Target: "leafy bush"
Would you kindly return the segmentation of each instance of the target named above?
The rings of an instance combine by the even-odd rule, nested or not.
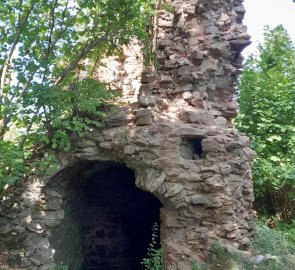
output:
[[[210,249],[213,255],[213,259],[211,263],[204,263],[192,262],[192,270],[253,270],[257,269],[264,270],[272,270],[295,269],[295,245],[285,236],[283,232],[277,229],[271,229],[264,224],[266,222],[259,222],[257,221],[255,225],[254,235],[250,251],[251,253],[251,258],[240,252],[230,252],[228,248],[218,241],[213,243]]]
[[[265,34],[264,44],[260,45],[258,55],[252,55],[246,62],[244,70],[239,80],[238,89],[239,91],[240,113],[235,122],[237,128],[248,135],[257,154],[253,169],[254,189],[259,207],[269,214],[279,214],[284,222],[289,223],[295,214],[295,135],[294,137],[295,126],[295,50],[291,40],[286,31],[281,25],[273,29],[265,28]]]
[[[24,159],[25,159],[23,151],[22,151],[16,146],[11,142],[1,141],[0,139],[0,198],[4,191],[4,188],[10,185],[12,185],[23,176],[27,171],[27,169],[24,163]]]
[[[288,240],[284,234],[280,230],[276,229],[271,229],[264,224],[258,223],[256,223],[254,234],[254,236],[252,246],[252,250],[253,250],[255,254],[265,254],[269,253],[273,255],[283,256],[287,254],[291,254],[295,252],[295,246],[290,242]]]
[[[216,242],[212,245],[211,250],[215,257],[214,263],[208,265],[204,265],[204,269],[209,270],[250,270],[260,269],[261,270],[272,270],[295,269],[295,247],[293,243],[288,240],[284,233],[278,230],[269,228],[264,224],[257,222],[255,226],[254,235],[252,245],[250,250],[252,254],[252,258],[246,258],[238,253],[234,254],[229,252],[226,247],[219,242]],[[269,253],[270,258],[266,259],[264,256]],[[263,256],[260,262],[257,256]]]
[[[289,224],[287,224],[279,221],[275,223],[275,225],[276,229],[283,233],[288,241],[295,247],[295,220],[294,220]]]

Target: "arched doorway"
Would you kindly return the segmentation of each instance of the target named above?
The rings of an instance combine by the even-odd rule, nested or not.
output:
[[[62,262],[72,270],[142,270],[141,262],[146,255],[147,248],[151,239],[152,227],[154,223],[159,223],[159,210],[162,206],[159,200],[152,194],[135,188],[135,179],[134,172],[122,164],[114,162],[87,162],[82,164],[77,164],[64,175],[60,174],[57,181],[53,181],[60,192],[64,194],[64,203],[65,217],[61,224],[52,232],[51,244],[55,251],[55,260],[58,264]]]

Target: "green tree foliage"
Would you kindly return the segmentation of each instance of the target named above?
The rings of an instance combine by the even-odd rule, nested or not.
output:
[[[152,13],[154,0],[5,0],[1,0],[0,5],[0,188],[2,183],[11,181],[24,173],[24,161],[29,158],[36,146],[44,145],[56,149],[69,150],[71,145],[71,137],[80,136],[91,126],[99,126],[101,118],[109,108],[110,102],[118,96],[118,92],[107,87],[93,77],[94,70],[99,64],[102,57],[118,49],[119,45],[126,44],[131,38],[136,37],[143,41],[147,39],[146,29]]]
[[[285,29],[281,25],[273,29],[266,27],[265,34],[264,44],[259,46],[258,51],[258,55],[252,55],[246,62],[244,71],[240,78],[238,87],[239,91],[240,113],[236,121],[236,125],[238,129],[250,136],[254,148],[258,155],[254,163],[254,167],[253,176],[257,200],[269,214],[278,214],[286,222],[290,222],[295,213],[295,133],[295,49]]]

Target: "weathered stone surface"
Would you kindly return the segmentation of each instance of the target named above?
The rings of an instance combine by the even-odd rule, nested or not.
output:
[[[191,203],[194,205],[200,205],[211,206],[212,204],[212,202],[203,195],[193,195],[191,198]]]
[[[215,125],[218,126],[222,126],[220,127],[225,126],[223,127],[227,126],[227,122],[226,118],[222,117],[217,117],[215,120]]]
[[[53,253],[51,249],[46,249],[48,250],[43,251],[39,249],[35,249],[31,257],[28,258],[36,265],[39,266],[51,260],[52,259],[54,254]]]
[[[137,112],[136,116],[136,120],[135,124],[138,126],[147,125],[151,125],[153,122],[153,113],[151,109],[141,109]]]
[[[140,95],[139,100],[140,105],[144,107],[153,106],[155,105],[155,97],[153,96],[141,96]]]
[[[91,140],[82,140],[84,141],[79,141],[77,145],[78,147],[83,148],[89,148],[94,147],[96,146],[96,142],[95,142]]]
[[[148,116],[141,116],[137,117],[135,124],[138,126],[151,125],[153,122],[152,117]]]
[[[188,123],[196,123],[201,125],[212,126],[214,123],[214,118],[211,112],[209,111],[201,110],[197,110],[187,109],[189,110],[184,110],[180,115],[180,119]]]
[[[33,215],[33,218],[37,220],[56,220],[63,219],[64,217],[64,211],[62,210],[58,210],[60,211],[42,211],[38,212]]]
[[[148,83],[152,82],[156,80],[156,78],[155,74],[152,74],[147,72],[143,72],[142,75],[142,77],[141,82],[144,83]]]
[[[209,139],[206,139],[202,140],[202,145],[203,151],[208,152],[214,152],[222,150],[222,149],[221,145],[217,142],[213,140]]]
[[[109,142],[102,142],[101,144],[100,142],[100,146],[99,144],[100,148],[107,149],[111,150],[112,148],[112,144]]]
[[[118,131],[116,128],[109,128],[107,129],[102,131],[103,136],[105,141],[111,141],[113,139],[115,135]]]
[[[0,226],[6,225],[8,223],[8,219],[0,216]]]
[[[253,196],[250,167],[255,154],[249,147],[249,140],[231,128],[231,121],[237,114],[237,105],[233,96],[233,86],[242,63],[241,50],[251,42],[241,23],[245,11],[240,0],[224,1],[190,0],[186,1],[176,0],[170,2],[175,10],[174,14],[161,9],[157,15],[156,54],[160,64],[153,69],[147,69],[143,72],[143,58],[139,44],[134,40],[130,46],[123,46],[123,57],[109,57],[103,60],[103,65],[95,72],[100,80],[122,91],[122,104],[127,104],[128,108],[120,110],[104,119],[102,128],[89,131],[72,152],[63,154],[60,175],[74,171],[70,182],[74,183],[88,174],[87,162],[104,162],[114,161],[123,163],[136,172],[136,186],[152,193],[164,203],[161,212],[161,238],[166,244],[165,263],[174,267],[170,270],[182,270],[189,269],[191,259],[204,260],[210,256],[211,239],[218,239],[237,248],[248,246],[252,235],[252,208]],[[65,198],[66,183],[61,176],[58,191],[50,190],[51,178],[24,181],[25,186],[13,190],[9,200],[0,202],[0,238],[12,235],[11,241],[15,241],[18,234],[26,234],[27,238],[19,241],[19,245],[25,252],[27,265],[23,265],[24,269],[43,269],[54,264],[55,259],[50,241],[50,235],[68,220],[64,213],[67,202]]]
[[[152,117],[153,115],[153,113],[151,109],[141,109],[137,112],[136,116],[137,118],[142,117]]]
[[[182,83],[180,84],[179,84],[176,88],[174,92],[177,93],[185,92],[188,91],[192,91],[194,88],[192,84],[190,83]]]
[[[36,222],[33,222],[29,224],[26,227],[27,229],[31,231],[39,234],[43,232],[44,232],[44,230],[42,226],[41,227],[40,223]]]
[[[151,178],[148,184],[147,182],[147,187],[149,191],[153,192],[157,190],[164,181],[166,177],[166,173],[164,172],[162,172],[160,176],[156,178],[155,176],[152,180]]]
[[[56,211],[61,209],[62,199],[60,198],[54,198],[49,200],[44,204],[43,209],[46,210],[56,210]]]
[[[163,195],[168,198],[171,197],[175,196],[180,193],[180,192],[184,190],[184,187],[182,185],[178,184],[170,183],[171,184],[166,184],[167,192]]]
[[[214,176],[209,178],[208,177],[205,181],[205,184],[211,187],[216,188],[222,188],[226,186],[226,185],[223,181],[222,177],[217,175]]]
[[[192,93],[190,91],[186,91],[182,93],[182,98],[185,100],[191,99],[192,97]]]
[[[0,226],[0,234],[6,234],[11,231],[12,231],[14,227],[9,225],[10,224],[8,224]]]
[[[235,40],[231,40],[230,43],[231,46],[235,51],[240,52],[246,47],[251,44],[251,41],[242,39],[239,39]]]
[[[99,131],[93,130],[91,131],[85,135],[85,139],[89,139],[95,142],[99,143],[104,141],[104,137],[102,133]]]
[[[201,129],[189,127],[183,127],[175,130],[168,136],[173,137],[199,137],[201,138],[205,136],[206,131]]]
[[[104,120],[105,125],[109,127],[117,127],[127,125],[131,120],[126,113],[127,112],[121,111],[119,111],[112,114],[109,114]]]
[[[128,145],[124,147],[124,153],[127,154],[134,154],[136,152],[136,148],[134,146],[130,146]]]

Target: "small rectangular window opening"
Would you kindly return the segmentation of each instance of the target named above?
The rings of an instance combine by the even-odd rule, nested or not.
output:
[[[181,151],[181,155],[184,159],[191,160],[196,160],[205,158],[205,154],[202,149],[202,143],[201,145],[202,139],[203,138],[198,138],[183,138],[182,140]]]

